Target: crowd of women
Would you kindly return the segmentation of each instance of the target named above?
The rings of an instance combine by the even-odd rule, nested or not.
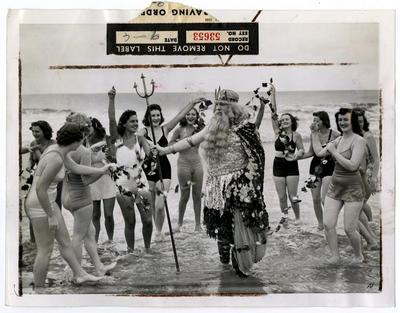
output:
[[[109,244],[114,240],[114,207],[116,198],[125,223],[124,232],[128,253],[135,253],[136,205],[141,219],[145,253],[152,253],[151,242],[163,240],[163,228],[165,217],[165,203],[171,186],[172,168],[166,154],[177,151],[172,147],[184,139],[190,144],[180,149],[177,164],[177,172],[180,194],[177,224],[173,232],[180,232],[189,198],[192,193],[195,222],[195,232],[201,232],[201,212],[204,158],[200,156],[199,143],[193,144],[192,136],[207,129],[197,107],[207,99],[198,98],[190,102],[168,122],[164,120],[161,107],[157,104],[149,105],[142,121],[144,127],[139,128],[139,117],[134,110],[124,110],[117,123],[115,105],[116,91],[114,87],[108,93],[109,135],[98,119],[88,117],[82,113],[71,113],[57,133],[56,140],[52,140],[52,127],[45,121],[32,122],[31,129],[34,139],[29,147],[21,148],[21,153],[30,153],[30,167],[33,173],[33,180],[25,201],[25,208],[32,230],[30,239],[36,243],[37,253],[34,265],[34,284],[37,288],[45,286],[47,272],[55,238],[62,256],[71,268],[76,283],[99,280],[116,266],[115,262],[106,265],[102,263],[98,254],[97,243],[101,227],[100,220],[103,206],[105,228]],[[298,119],[288,111],[279,115],[274,86],[270,84],[269,99],[261,97],[255,132],[258,132],[266,104],[270,105],[272,127],[275,134],[275,154],[272,171],[282,217],[276,229],[266,228],[266,234],[289,227],[289,209],[293,210],[296,225],[300,222],[300,199],[298,195],[299,175],[298,161],[312,157],[307,185],[311,190],[318,230],[325,230],[326,240],[331,251],[330,262],[336,262],[340,259],[336,229],[339,213],[344,209],[344,228],[353,249],[355,262],[364,262],[360,235],[366,240],[368,249],[378,249],[378,241],[369,223],[372,219],[372,212],[367,202],[370,196],[379,189],[377,180],[380,163],[380,156],[364,110],[355,108],[342,108],[335,115],[337,130],[332,130],[329,116],[324,110],[313,113],[310,129],[310,142],[308,150],[304,148],[302,136],[297,130]],[[81,266],[83,245],[94,264],[94,275],[88,274]],[[61,210],[62,206],[73,215],[73,230],[70,238]]]

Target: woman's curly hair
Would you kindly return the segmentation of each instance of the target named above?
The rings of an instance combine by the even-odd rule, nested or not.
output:
[[[291,120],[291,128],[293,132],[297,130],[298,126],[298,118],[294,116],[290,113],[283,113],[282,112],[281,117],[285,115],[289,116]]]
[[[149,127],[150,125],[149,119],[151,116],[151,111],[156,110],[158,110],[160,113],[161,120],[160,121],[160,125],[162,125],[164,121],[164,119],[160,105],[156,104],[152,104],[147,107],[143,120],[142,121],[142,122],[144,126]]]
[[[343,115],[342,116],[347,114],[350,113],[351,117],[351,121],[352,131],[357,134],[361,136],[362,136],[362,131],[359,123],[357,114],[354,114],[353,110],[348,108],[340,108],[338,112],[335,113],[335,118],[338,132],[339,131],[342,135],[343,133],[343,132],[339,124],[339,115]]]
[[[56,141],[58,145],[63,146],[67,146],[76,142],[82,141],[83,137],[83,131],[82,127],[78,124],[76,123],[66,122],[57,132]]]
[[[51,127],[48,122],[43,120],[39,120],[31,123],[31,127],[28,129],[32,130],[33,127],[39,127],[43,133],[44,137],[48,140],[50,140],[52,137],[53,131]]]
[[[127,110],[123,112],[119,119],[117,127],[117,131],[120,136],[123,137],[125,133],[126,128],[124,125],[127,123],[131,116],[137,115],[136,111],[132,110]]]
[[[91,119],[91,123],[93,128],[93,132],[92,137],[93,138],[100,141],[101,140],[103,140],[106,135],[106,131],[99,120],[95,118],[89,118]]]
[[[196,114],[196,119],[194,123],[195,127],[195,129],[194,133],[196,133],[200,131],[205,127],[205,123],[203,119],[196,108],[194,108],[190,111],[194,110]],[[186,127],[188,124],[186,117],[186,115],[184,118],[180,120],[179,125],[181,127]]]

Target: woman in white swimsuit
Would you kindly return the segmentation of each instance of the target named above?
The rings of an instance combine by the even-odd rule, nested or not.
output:
[[[115,143],[115,147],[111,146],[110,148],[116,148],[115,155],[117,163],[122,170],[117,181],[118,189],[117,196],[117,200],[122,212],[125,224],[125,237],[127,245],[127,253],[133,253],[135,246],[135,235],[136,217],[134,207],[135,203],[138,208],[143,226],[142,231],[146,253],[151,251],[150,246],[153,227],[152,218],[152,213],[150,207],[150,197],[149,186],[145,175],[142,171],[141,167],[145,153],[150,154],[150,149],[149,145],[143,136],[137,136],[138,124],[138,118],[136,112],[132,110],[127,110],[122,113],[117,125],[115,114],[115,103],[114,103],[116,92],[114,87],[108,92],[109,100],[109,106],[108,111],[111,142]]]
[[[114,182],[109,175],[106,174],[90,185],[92,199],[93,201],[93,212],[92,221],[95,228],[95,240],[98,242],[99,235],[101,227],[100,228],[101,208],[101,202],[103,202],[104,218],[104,223],[109,243],[113,242],[114,230],[114,218],[113,214],[116,196],[116,188]],[[106,132],[100,121],[95,118],[91,118],[91,123],[94,130],[88,138],[90,145],[92,166],[97,167],[102,167],[106,158],[105,153],[102,148],[106,146]]]

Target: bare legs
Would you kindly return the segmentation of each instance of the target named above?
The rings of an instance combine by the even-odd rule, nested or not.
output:
[[[72,212],[74,219],[72,242],[72,245],[76,256],[79,263],[81,262],[82,254],[82,245],[84,244],[85,248],[89,255],[95,268],[97,276],[103,276],[107,271],[115,266],[115,263],[108,266],[104,266],[101,261],[98,254],[97,248],[97,244],[95,240],[95,229],[92,223],[93,209],[92,203],[89,205],[79,209]]]
[[[37,254],[34,265],[34,281],[35,287],[42,287],[44,286],[47,274],[49,262],[53,248],[54,238],[57,240],[61,255],[72,269],[75,281],[79,283],[87,281],[96,281],[102,278],[97,278],[85,272],[80,265],[71,244],[70,237],[63,218],[59,209],[55,207],[54,212],[58,220],[58,229],[52,232],[49,228],[47,218],[35,218],[31,220],[33,228],[35,233],[37,246]]]
[[[332,254],[332,261],[339,261],[339,255],[336,228],[339,213],[342,207],[344,208],[344,227],[346,234],[349,239],[354,251],[356,262],[363,262],[363,257],[361,249],[361,243],[360,236],[357,229],[357,225],[363,202],[344,202],[340,200],[336,200],[326,196],[324,216],[323,219],[324,223],[326,238]]]
[[[164,223],[165,217],[164,196],[164,191],[168,192],[170,188],[171,180],[169,179],[163,179],[164,190],[162,190],[160,180],[156,183],[149,181],[149,185],[151,192],[151,204],[153,211],[153,216],[156,229],[156,234],[161,236],[162,228]]]
[[[133,251],[135,246],[135,233],[136,219],[134,207],[135,203],[135,199],[134,198],[117,194],[117,200],[121,209],[123,216],[125,224],[125,237],[128,247],[128,251]],[[145,209],[141,203],[138,203],[137,206],[138,207],[142,222],[142,232],[144,240],[145,248],[148,249],[150,248],[151,239],[153,227],[152,218],[152,213],[150,209]],[[151,193],[148,192],[141,194],[143,198],[144,196],[149,201]]]
[[[105,227],[109,241],[113,241],[114,229],[114,219],[113,214],[115,202],[115,197],[107,199],[103,199],[104,215],[104,219]],[[95,239],[97,243],[98,241],[100,231],[101,207],[101,200],[97,200],[93,202],[93,216],[92,220],[95,228]]]
[[[323,222],[323,207],[328,187],[330,182],[331,176],[325,176],[319,181],[315,183],[316,187],[311,189],[312,194],[314,211],[318,222],[318,229],[322,230],[324,229]]]
[[[313,202],[314,211],[318,222],[318,229],[322,230],[324,229],[323,224],[323,213],[322,208],[321,193],[321,189],[322,183],[323,182],[319,181],[315,183],[315,188],[312,188],[311,191]]]
[[[48,218],[36,218],[31,220],[31,225],[34,232],[36,238],[37,252],[33,268],[34,281],[35,287],[40,287],[44,286],[48,270],[48,267],[53,248],[55,236],[55,232],[50,232],[48,225]]]
[[[297,196],[298,184],[299,180],[299,176],[295,176],[279,177],[275,176],[273,177],[277,193],[279,198],[280,206],[282,213],[286,214],[288,209],[287,202],[287,195],[289,195],[289,199],[291,203],[295,216],[296,220],[300,220],[300,212],[299,203],[293,202],[293,198]]]
[[[190,188],[192,185],[192,194],[193,204],[195,216],[195,231],[201,231],[201,196],[203,181],[203,169],[201,163],[197,163],[189,165],[184,162],[178,162],[178,177],[180,188],[181,193],[179,203],[178,230],[183,224],[183,220],[186,209],[187,203],[189,199],[190,195]]]

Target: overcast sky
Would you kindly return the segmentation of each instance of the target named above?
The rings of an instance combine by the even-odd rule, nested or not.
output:
[[[377,23],[278,23],[261,15],[259,19],[260,49],[258,56],[234,56],[230,63],[269,63],[330,62],[334,63],[351,62],[356,64],[348,66],[311,66],[263,67],[254,68],[242,67],[186,69],[130,70],[117,69],[111,70],[50,70],[48,66],[57,65],[123,64],[174,63],[220,63],[217,56],[189,56],[185,57],[165,56],[122,56],[106,55],[106,24],[23,24],[20,29],[20,45],[23,79],[22,83],[23,94],[42,93],[102,93],[114,85],[121,92],[131,92],[134,80],[139,82],[139,77],[142,72],[157,83],[159,92],[212,91],[217,86],[243,91],[251,90],[272,76],[280,90],[333,90],[378,89],[378,60],[379,28]],[[250,16],[242,16],[236,11],[238,21],[251,20]]]

